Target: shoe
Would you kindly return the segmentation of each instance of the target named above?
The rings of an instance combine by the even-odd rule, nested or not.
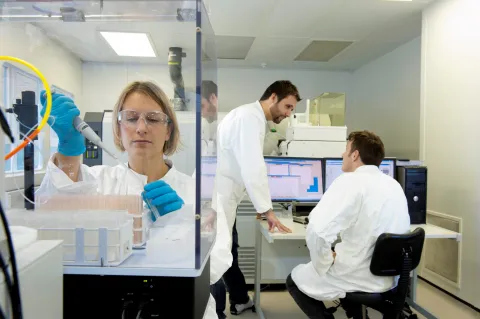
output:
[[[230,311],[232,315],[239,315],[245,311],[249,309],[252,309],[253,312],[255,312],[255,308],[252,300],[250,298],[249,301],[247,303],[243,304],[232,304],[230,307]]]

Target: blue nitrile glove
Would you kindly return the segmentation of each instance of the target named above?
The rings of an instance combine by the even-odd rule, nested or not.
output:
[[[59,153],[66,156],[77,156],[82,154],[86,151],[85,142],[85,138],[74,128],[73,123],[74,118],[80,115],[80,111],[71,99],[59,93],[54,93],[52,96],[52,106],[50,116],[48,120],[48,123],[58,136],[59,141],[58,148]],[[41,91],[41,102],[42,106],[41,115],[43,117],[46,110],[46,98],[45,91]]]
[[[144,191],[143,196],[144,200],[150,200],[152,205],[156,207],[160,215],[163,216],[167,214],[177,210],[181,208],[184,202],[170,186],[165,182],[161,180],[157,180],[159,181],[151,182],[144,186],[145,193]],[[153,213],[151,215],[154,222],[156,219]]]

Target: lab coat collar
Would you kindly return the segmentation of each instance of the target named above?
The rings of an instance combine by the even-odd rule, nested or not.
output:
[[[363,165],[359,167],[355,170],[355,174],[357,172],[370,172],[368,173],[378,172],[380,171],[378,167],[374,165]]]
[[[176,170],[173,165],[172,161],[169,159],[164,159],[165,163],[169,168],[169,169],[163,178],[160,179],[163,180],[168,183],[173,179],[175,178]],[[143,182],[145,185],[147,182],[148,178],[146,175],[140,174],[132,170],[131,170],[134,174],[140,178]],[[127,162],[128,167],[130,167],[128,163]]]
[[[265,122],[266,124],[267,122],[267,120],[264,112],[260,102],[258,99],[254,104],[258,111],[262,114],[262,118]]]

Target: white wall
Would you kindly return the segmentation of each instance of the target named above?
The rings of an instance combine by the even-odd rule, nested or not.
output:
[[[75,57],[68,51],[53,41],[46,37],[44,32],[30,24],[22,23],[0,23],[0,55],[13,56],[27,61],[35,66],[43,73],[50,85],[56,85],[75,94],[79,99],[75,101],[81,106],[82,82],[81,61]],[[16,66],[32,73],[33,72],[19,64],[11,63]]]
[[[479,96],[480,84],[480,0],[448,0],[435,2],[426,9],[423,14],[421,88],[421,156],[427,163],[429,171],[428,210],[460,217],[463,223],[461,282],[461,289],[455,289],[438,282],[434,282],[480,309],[480,200],[480,167],[478,163],[480,156],[478,119],[480,118]]]
[[[420,105],[420,62],[421,38],[418,37],[355,71],[353,77],[354,99],[347,105],[349,109],[350,123],[349,131],[368,129],[373,131],[381,137],[385,145],[387,156],[392,156],[400,158],[419,159],[419,127]]]
[[[173,97],[173,92],[174,86],[171,81],[169,73],[168,66],[158,65],[134,64],[104,63],[96,63],[88,62],[83,64],[83,80],[82,84],[83,90],[83,104],[80,108],[83,115],[86,112],[97,112],[105,110],[112,110],[118,97],[127,84],[135,80],[152,81],[159,85],[170,97]],[[183,67],[183,73],[184,83],[187,89],[193,92],[195,84],[195,74],[193,69]]]
[[[337,72],[319,71],[297,70],[253,69],[220,68],[218,72],[219,94],[220,107],[224,110],[230,110],[236,107],[259,99],[264,92],[266,88],[276,80],[289,80],[296,85],[303,100],[297,105],[297,112],[304,112],[306,99],[316,97],[324,92],[343,92],[347,93],[347,98],[352,95],[351,80],[351,74],[348,72]]]
[[[32,64],[42,72],[50,85],[56,85],[75,94],[77,103],[81,106],[82,84],[81,80],[82,78],[81,61],[75,57],[68,51],[46,37],[42,31],[30,24],[20,23],[0,23],[0,55],[4,55],[16,57],[24,60]],[[49,148],[49,128],[44,128],[45,136],[45,144],[43,148],[44,161],[48,160]],[[10,178],[7,178],[6,190],[16,189],[17,187]],[[3,103],[3,76],[0,76],[0,99],[2,105]],[[23,178],[16,173],[18,187],[23,187]],[[8,62],[28,72],[34,73],[22,65]],[[35,181],[37,185],[40,181],[40,177],[44,174],[38,174]],[[1,64],[6,61],[0,61]]]
[[[305,108],[305,99],[314,97],[321,93],[330,91],[339,92],[346,92],[348,96],[352,94],[350,82],[351,74],[347,72],[332,72],[288,70],[252,69],[222,68],[218,70],[218,78],[220,111],[229,111],[236,107],[259,99],[267,87],[276,80],[285,79],[291,80],[298,88],[301,96],[304,100],[299,105],[299,111],[303,112]],[[85,63],[83,67],[84,77],[83,83],[84,97],[84,104],[82,108],[82,112],[92,111],[112,108],[118,95],[126,84],[134,80],[153,80],[168,92],[169,96],[173,96],[173,86],[166,66],[146,65],[135,65],[92,63]],[[195,75],[193,69],[183,68],[183,74],[186,87],[192,88],[195,84],[194,79]]]

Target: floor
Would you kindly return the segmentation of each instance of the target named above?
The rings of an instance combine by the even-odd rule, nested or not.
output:
[[[462,303],[428,284],[420,280],[417,289],[417,295],[418,303],[435,315],[439,319],[480,319],[480,314]],[[301,311],[287,292],[271,292],[267,291],[261,293],[261,305],[266,318],[279,319],[308,319]],[[233,316],[229,314],[229,305],[227,305],[227,318],[246,319],[252,319],[257,318],[256,314],[248,311],[239,316]],[[373,310],[369,310],[369,317],[372,319],[381,319],[381,315]],[[335,319],[346,319],[345,314],[341,308],[335,314]],[[425,318],[419,315],[418,318]]]

